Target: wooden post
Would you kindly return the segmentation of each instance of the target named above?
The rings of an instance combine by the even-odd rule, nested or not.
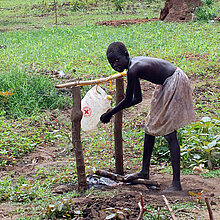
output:
[[[78,167],[79,169],[79,176],[78,174],[79,184],[81,180],[82,182],[82,188],[85,184],[86,187],[85,173],[85,169],[82,149],[80,137],[80,130],[81,126],[80,122],[82,117],[82,114],[80,118],[77,116],[79,111],[81,112],[81,106],[78,106],[73,108],[72,120],[73,128],[72,132],[73,134],[73,145],[75,146],[76,154],[76,158],[80,158],[79,160],[77,159],[78,163],[76,164],[80,164],[82,165],[77,165],[77,174],[78,172]],[[54,87],[59,88],[70,88],[70,87],[90,85],[98,84],[106,82],[110,80],[116,79],[116,104],[118,104],[124,97],[124,86],[123,77],[127,74],[124,72],[122,73],[118,73],[105,78],[95,79],[97,80],[79,81],[71,82],[63,84],[57,85]],[[122,140],[123,142],[122,135],[122,118],[123,112],[121,111],[115,115],[114,129],[115,149],[115,159],[116,173],[122,175],[124,174],[123,167],[123,151]],[[76,91],[74,90],[77,88],[73,88],[72,90],[74,106],[79,105],[77,104],[81,103],[80,95],[79,96],[78,101],[75,100],[74,95]],[[80,171],[82,171],[82,175],[83,179],[80,179],[81,173]],[[79,151],[76,149],[80,149]],[[79,93],[80,94],[80,90]]]
[[[57,17],[57,0],[54,0],[54,6],[55,18],[55,22],[56,26],[58,21],[57,20],[58,15]]]
[[[81,125],[82,114],[81,107],[81,96],[80,87],[73,87],[72,90],[73,105],[72,112],[72,143],[75,151],[76,163],[77,172],[78,182],[78,187],[79,191],[85,191],[87,188],[86,178],[85,169],[84,157],[83,152],[81,141],[81,133],[80,135]]]
[[[122,140],[123,142],[122,133],[122,121],[123,111],[121,111],[115,114],[114,128],[114,132],[115,150],[115,159],[116,173],[122,175],[124,175],[123,164],[123,147]],[[124,97],[124,83],[123,78],[119,78],[117,79],[116,80],[116,104],[118,104]]]

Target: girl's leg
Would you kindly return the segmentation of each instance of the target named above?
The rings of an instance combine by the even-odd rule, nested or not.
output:
[[[173,178],[172,185],[165,191],[178,191],[182,190],[182,188],[180,180],[180,148],[179,143],[177,137],[177,131],[175,131],[169,134],[164,136],[167,141],[168,141],[170,149],[171,157],[171,161],[173,172]]]
[[[130,174],[126,175],[125,177],[125,181],[128,182],[132,181],[132,180],[140,178],[149,179],[149,173],[150,161],[154,145],[155,139],[155,137],[150,135],[145,134],[144,144],[144,148],[142,164],[142,168],[141,172]]]

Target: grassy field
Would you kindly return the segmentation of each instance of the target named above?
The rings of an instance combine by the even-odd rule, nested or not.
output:
[[[219,88],[219,38],[220,28],[218,22],[211,23],[207,22],[169,23],[156,21],[133,25],[124,25],[116,27],[96,25],[98,21],[109,20],[159,17],[159,12],[164,5],[165,1],[127,1],[123,3],[123,11],[117,11],[113,1],[58,1],[58,24],[56,25],[52,2],[40,0],[30,1],[1,1],[0,10],[0,106],[0,205],[5,204],[13,208],[7,212],[19,219],[36,219],[45,218],[56,213],[55,205],[64,199],[80,196],[75,190],[61,196],[53,194],[53,189],[56,184],[76,182],[75,160],[72,156],[70,111],[71,99],[69,90],[58,90],[53,86],[59,83],[80,79],[87,80],[114,74],[107,61],[105,53],[109,44],[114,41],[121,41],[125,43],[132,57],[141,55],[161,58],[171,62],[185,71],[195,85],[194,96],[197,119],[196,123],[179,131],[182,150],[182,164],[184,168],[201,164],[208,168],[208,160],[212,161],[213,169],[207,176],[218,177],[220,172],[215,168],[219,166],[219,158],[214,156],[210,159],[210,152],[219,156]],[[87,171],[97,168],[111,169],[114,165],[113,140],[113,126],[111,122],[108,126],[99,126],[98,131],[90,135],[83,135],[83,146],[85,150],[85,160]],[[126,169],[141,168],[141,155],[144,130],[139,126],[144,119],[145,115],[140,115],[133,118],[125,117],[123,132],[123,138],[127,145],[124,152],[130,159],[126,164]],[[152,159],[154,165],[168,160],[168,168],[170,173],[168,148],[163,139],[158,139],[156,144],[155,155]],[[41,158],[32,156],[31,165],[37,170],[29,175],[21,170],[26,169],[28,153],[38,151],[46,153],[52,165],[45,167],[40,164]],[[110,90],[110,86],[107,82],[103,87],[114,96]],[[82,96],[90,88],[85,86],[82,90]],[[62,70],[65,74],[64,78],[57,77]],[[219,2],[215,1],[215,7],[219,10]],[[68,200],[61,209],[68,207]],[[184,172],[193,172],[188,169]],[[161,146],[159,153],[156,151]]]
[[[143,18],[147,17],[150,18],[159,16],[159,10],[163,7],[164,1],[156,1],[152,4],[146,2],[144,5],[141,1],[134,1],[132,2],[126,1],[122,4],[124,9],[123,13],[116,11],[113,1],[96,1],[92,0],[84,1],[70,1],[61,0],[57,1],[58,7],[58,25],[62,27],[81,26],[90,25],[95,23],[99,21],[116,19],[133,18],[137,18],[137,16]],[[2,16],[0,20],[0,25],[2,30],[11,30],[15,29],[18,30],[23,29],[27,30],[37,28],[52,27],[55,23],[55,18],[54,14],[53,1],[33,0],[35,1],[1,1],[1,8]]]

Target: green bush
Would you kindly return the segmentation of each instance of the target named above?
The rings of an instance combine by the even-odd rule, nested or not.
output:
[[[181,134],[181,137],[183,144],[181,147],[181,160],[184,167],[189,167],[196,166],[201,164],[210,169],[212,169],[219,166],[220,162],[220,120],[218,119],[212,119],[208,117],[203,117],[201,120],[191,125],[180,130]]]
[[[214,4],[214,0],[205,0],[203,1],[206,6],[210,6]]]
[[[61,108],[66,106],[69,102],[68,98],[62,96],[54,86],[54,82],[47,77],[41,75],[37,75],[29,74],[24,72],[20,72],[19,70],[12,72],[5,74],[0,74],[0,82],[1,80],[0,89],[1,92],[11,91],[13,89],[14,94],[6,98],[1,95],[0,98],[0,111],[5,111],[9,116],[14,117],[21,117],[30,116],[35,114],[39,114],[42,110],[51,109]]]
[[[215,8],[210,7],[206,6],[202,6],[204,7],[200,7],[195,10],[196,21],[197,20],[204,20],[206,21],[211,20],[215,18],[217,14]]]
[[[183,167],[192,167],[197,166],[201,164],[210,169],[214,169],[220,165],[220,135],[218,135],[220,132],[220,119],[212,119],[208,117],[204,117],[199,121],[183,128],[178,131],[178,138],[181,148],[181,162]],[[163,162],[170,161],[170,156],[168,144],[164,137],[156,137],[155,147],[153,153],[152,162],[156,164]]]
[[[213,0],[207,0],[203,1],[203,6],[196,8],[194,14],[195,12],[196,20],[202,20],[206,21],[214,19],[217,15],[217,13],[216,9],[212,6],[214,2]]]

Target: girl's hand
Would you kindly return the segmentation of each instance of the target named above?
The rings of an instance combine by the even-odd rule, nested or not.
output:
[[[101,114],[100,121],[105,124],[109,122],[110,122],[110,120],[112,116],[110,113],[109,115],[109,113],[111,109],[108,109],[110,110],[106,110],[108,111],[102,115]]]

